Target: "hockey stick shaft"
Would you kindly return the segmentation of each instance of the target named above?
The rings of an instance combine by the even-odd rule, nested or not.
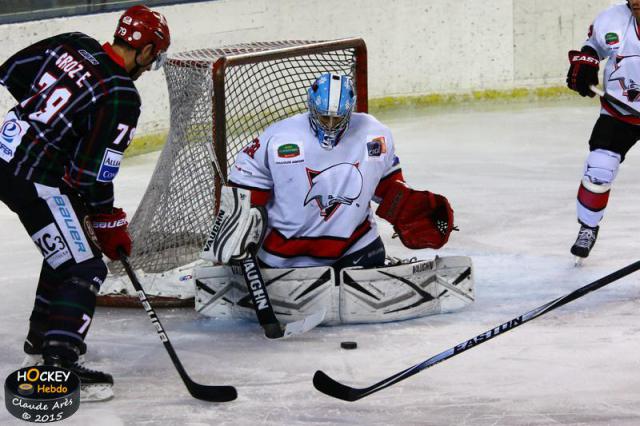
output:
[[[536,318],[624,277],[640,269],[640,260],[578,289],[508,321],[442,352],[420,363],[414,365],[366,388],[354,388],[338,382],[319,370],[314,375],[313,382],[316,389],[330,396],[347,401],[355,401],[369,395],[393,385],[439,363],[462,353]]]
[[[240,262],[240,266],[247,286],[248,291],[252,300],[254,309],[259,322],[265,331],[266,338],[278,338],[283,337],[284,331],[279,321],[276,316],[267,292],[266,285],[262,276],[255,254],[255,248],[250,248],[248,257]]]
[[[126,255],[122,249],[118,249],[120,260],[136,291],[143,307],[154,325],[161,340],[181,378],[192,396],[198,399],[214,402],[224,402],[233,400],[237,398],[237,394],[236,389],[232,386],[212,386],[202,385],[194,382],[188,375],[176,353],[155,311],[151,305],[146,294],[135,273]]]
[[[639,111],[626,103],[610,94],[605,92],[596,86],[594,85],[589,86],[591,91],[600,97],[605,99],[611,103],[623,109],[632,115],[636,117],[640,118],[640,111]]]

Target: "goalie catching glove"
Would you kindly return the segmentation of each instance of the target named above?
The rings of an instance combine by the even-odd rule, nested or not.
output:
[[[241,188],[224,186],[221,191],[220,207],[214,222],[213,227],[200,256],[203,259],[218,263],[228,264],[233,261],[241,261],[250,254],[250,250],[255,250],[261,243],[265,233],[267,223],[265,210],[261,207],[251,207],[251,191]]]
[[[446,197],[426,191],[419,191],[411,189],[406,183],[399,181],[394,181],[388,189],[377,210],[376,214],[391,223],[403,244],[408,248],[414,249],[431,248],[437,249],[442,247],[447,241],[454,226],[453,221],[453,211]]]

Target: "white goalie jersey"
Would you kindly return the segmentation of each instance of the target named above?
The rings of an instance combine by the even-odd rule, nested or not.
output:
[[[610,7],[597,16],[590,28],[588,38],[584,45],[590,47],[595,50],[601,60],[607,59],[603,77],[603,83],[606,92],[637,109],[640,107],[640,25],[633,16],[629,7],[625,4]],[[640,124],[640,119],[628,115],[626,111],[602,99],[602,113],[613,116],[631,124]]]
[[[281,121],[271,126],[240,153],[231,171],[229,179],[231,184],[270,195],[267,203],[268,229],[258,257],[271,267],[306,267],[330,265],[341,257],[358,250],[373,242],[379,236],[370,203],[381,180],[391,177],[400,170],[390,130],[368,114],[353,113],[348,130],[333,150],[323,150],[310,128],[307,112]]]

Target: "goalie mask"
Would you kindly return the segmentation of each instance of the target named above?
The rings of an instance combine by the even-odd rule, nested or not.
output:
[[[326,149],[332,149],[339,141],[347,129],[356,99],[353,83],[349,76],[326,73],[318,77],[308,91],[308,103],[310,124],[312,131],[318,139],[322,147]]]

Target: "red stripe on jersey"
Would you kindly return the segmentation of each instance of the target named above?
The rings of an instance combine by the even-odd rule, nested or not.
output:
[[[626,123],[636,125],[640,125],[640,118],[628,115],[624,115],[620,113],[605,99],[601,97],[601,104],[604,109],[612,116],[617,119]]]
[[[251,193],[251,204],[254,206],[265,206],[269,200],[271,196],[271,190],[259,188],[243,185],[238,184],[232,181],[229,181],[229,186],[241,188],[249,190]]]
[[[595,193],[588,190],[585,186],[581,184],[577,196],[579,203],[589,210],[596,212],[604,209],[607,205],[609,197],[610,189],[604,193]]]
[[[276,230],[272,230],[266,238],[262,246],[264,250],[274,255],[287,258],[299,256],[307,256],[328,259],[338,259],[354,244],[371,229],[371,225],[368,219],[365,219],[348,238],[330,237],[306,237],[292,238],[288,239]]]
[[[391,185],[392,181],[400,181],[404,182],[404,178],[401,170],[398,170],[381,179],[376,188],[375,192],[375,196],[383,198],[386,193]]]

